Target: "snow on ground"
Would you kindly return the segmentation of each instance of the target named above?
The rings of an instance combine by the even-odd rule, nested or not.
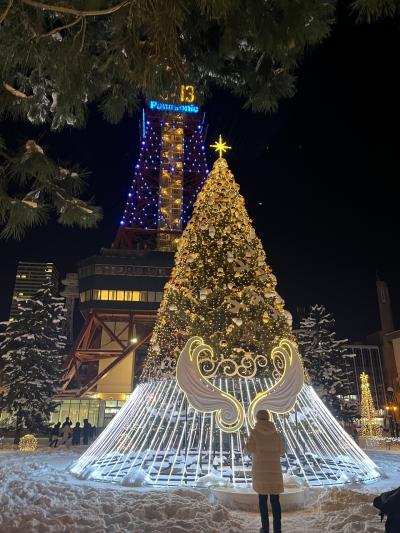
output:
[[[32,453],[24,453],[12,451],[0,451],[0,533],[132,533],[182,533],[186,532],[215,533],[258,533],[260,526],[259,516],[255,513],[236,512],[208,502],[208,492],[183,488],[179,489],[138,489],[78,480],[68,473],[68,466],[78,458],[82,450],[49,450]],[[283,514],[283,532],[288,533],[334,533],[383,532],[384,527],[371,503],[375,495],[400,485],[400,454],[393,452],[369,452],[372,457],[387,477],[377,483],[330,489],[312,489],[307,494],[307,509]]]

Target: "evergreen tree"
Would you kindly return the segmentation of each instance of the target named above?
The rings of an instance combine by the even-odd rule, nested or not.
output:
[[[128,0],[118,1],[101,0],[85,1],[40,2],[32,0],[5,1],[0,4],[0,68],[3,82],[0,97],[0,111],[28,119],[35,124],[50,123],[54,130],[66,125],[80,127],[85,123],[88,104],[97,102],[106,118],[118,123],[125,111],[134,109],[138,96],[158,97],[162,94],[170,94],[182,83],[196,85],[199,91],[210,86],[220,85],[247,99],[248,106],[265,111],[275,109],[279,99],[294,94],[295,70],[306,48],[320,42],[328,35],[334,19],[335,0],[310,0],[266,2],[262,0],[244,1],[215,0],[211,3],[200,0],[177,2],[173,0],[143,1]]]
[[[203,362],[203,373],[208,376],[215,376],[224,369],[233,375],[237,374],[245,376],[265,373],[269,370],[265,358],[283,337],[291,338],[291,316],[284,308],[284,302],[276,291],[276,279],[268,265],[261,241],[257,238],[246,210],[243,198],[225,159],[219,158],[216,162],[196,200],[192,217],[180,240],[175,257],[175,265],[170,278],[164,289],[164,294],[151,340],[144,371],[144,377],[156,377],[173,375],[177,356],[189,337],[198,335],[214,348],[214,358]]]
[[[65,338],[62,334],[63,323],[65,319],[64,299],[54,296],[50,282],[30,299],[19,300],[16,317],[9,322],[0,345],[0,354],[3,364],[3,378],[5,385],[1,390],[0,407],[16,417],[15,442],[19,440],[24,425],[31,430],[39,428],[44,424],[57,405],[52,398],[60,386],[62,373],[62,367],[65,345]]]
[[[34,0],[0,0],[0,116],[25,121],[37,125],[48,124],[53,131],[67,127],[84,127],[89,109],[96,105],[106,120],[117,124],[126,112],[133,113],[142,97],[158,98],[167,96],[169,100],[179,101],[179,86],[189,84],[196,86],[198,94],[208,94],[214,86],[222,87],[241,97],[247,106],[259,111],[275,110],[280,99],[294,95],[296,69],[305,49],[322,41],[329,33],[336,1],[302,0],[296,2],[255,0],[251,2],[222,0],[207,2],[196,0],[181,2],[170,0],[147,1],[125,0],[59,1],[45,2]],[[2,184],[0,168],[0,224],[12,217],[6,229],[6,235],[17,236],[21,230],[40,221],[40,210],[34,210],[32,204],[49,205],[42,199],[37,203],[37,188],[14,173],[13,187],[6,181]],[[97,220],[92,207],[69,202],[67,213],[71,221],[85,227]],[[40,166],[38,176],[47,181],[46,167]],[[7,162],[13,159],[13,155],[3,149]],[[53,179],[51,188],[64,183]],[[63,207],[59,218],[67,218]],[[13,194],[16,183],[19,194]]]
[[[336,416],[343,418],[354,416],[356,409],[350,405],[346,405],[343,398],[350,395],[350,386],[346,369],[346,358],[347,350],[345,346],[347,340],[340,340],[336,338],[335,327],[335,320],[322,305],[313,305],[310,309],[308,315],[301,320],[299,329],[297,333],[297,337],[305,368],[308,374],[311,384],[324,402]]]
[[[400,5],[399,0],[353,0],[353,9],[358,15],[359,21],[364,21],[371,22],[386,16],[392,17],[400,13]]]
[[[4,238],[21,238],[28,228],[44,223],[52,212],[56,214],[59,223],[68,226],[77,225],[84,228],[95,226],[101,217],[101,210],[89,202],[84,201],[78,197],[84,188],[84,180],[85,174],[77,168],[67,168],[59,165],[50,159],[41,146],[29,139],[19,151],[11,156],[7,151],[0,137],[0,227],[3,226],[0,236]]]

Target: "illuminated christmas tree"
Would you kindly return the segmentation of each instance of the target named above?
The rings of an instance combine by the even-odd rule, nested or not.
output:
[[[166,485],[198,485],[231,483],[236,486],[248,486],[251,482],[251,459],[243,452],[244,440],[255,422],[255,413],[260,409],[270,410],[277,429],[285,436],[286,452],[281,464],[285,473],[301,477],[309,486],[342,484],[346,482],[371,480],[380,477],[376,467],[334,418],[309,384],[305,384],[302,362],[291,333],[291,318],[276,290],[276,280],[265,260],[262,244],[256,236],[237,185],[221,153],[227,148],[221,139],[216,145],[220,154],[196,201],[192,218],[182,236],[175,257],[175,266],[165,290],[141,382],[118,414],[70,471],[81,478],[110,481],[136,485],[143,480]]]
[[[283,308],[284,302],[276,291],[276,279],[266,261],[266,256],[260,240],[256,235],[237,184],[224,158],[219,158],[197,198],[193,215],[180,241],[175,258],[175,266],[164,290],[164,295],[150,344],[150,349],[144,372],[144,377],[172,376],[175,370],[176,359],[188,338],[195,335],[204,338],[214,349],[214,360],[202,366],[206,377],[214,377],[221,374],[223,369],[230,368],[232,375],[237,373],[244,377],[268,374],[268,367],[265,363],[265,354],[270,353],[283,337],[289,337],[291,333],[291,314]]]
[[[361,381],[361,403],[360,407],[361,421],[361,436],[365,437],[378,436],[382,436],[382,430],[379,423],[376,420],[376,411],[373,402],[369,381],[369,376],[363,372],[360,377]]]

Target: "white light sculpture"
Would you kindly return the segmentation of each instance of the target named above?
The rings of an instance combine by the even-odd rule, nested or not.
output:
[[[244,441],[249,433],[255,412],[262,408],[272,410],[274,422],[285,438],[287,452],[281,461],[284,472],[301,477],[308,486],[335,485],[356,481],[365,482],[379,478],[380,474],[375,464],[357,445],[326,408],[311,386],[303,384],[303,374],[301,362],[294,344],[283,340],[272,356],[282,362],[275,365],[275,380],[257,377],[249,379],[234,377],[223,377],[206,380],[200,371],[198,361],[200,353],[212,349],[199,338],[191,338],[185,346],[177,366],[177,379],[154,380],[139,384],[123,408],[72,468],[71,472],[80,477],[123,484],[136,472],[145,473],[154,484],[175,485],[197,485],[203,476],[211,474],[236,486],[245,486],[251,484],[251,459],[243,453]]]

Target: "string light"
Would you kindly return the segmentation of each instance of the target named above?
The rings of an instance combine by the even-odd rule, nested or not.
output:
[[[23,452],[27,452],[36,451],[36,450],[38,446],[38,442],[37,438],[33,435],[32,434],[29,434],[25,435],[20,439],[18,447],[19,451]]]
[[[218,476],[237,487],[249,486],[251,481],[251,459],[244,454],[243,449],[250,427],[245,416],[243,430],[231,433],[230,437],[216,429],[216,413],[201,413],[190,406],[175,380],[158,380],[139,384],[117,415],[71,469],[72,473],[81,478],[120,483],[137,469],[144,469],[156,485],[182,485],[195,486],[203,476],[210,474]],[[273,416],[273,421],[286,440],[286,452],[280,463],[284,472],[302,478],[308,486],[331,486],[354,482],[369,482],[379,478],[380,474],[375,464],[357,445],[326,408],[311,386],[305,385],[299,395],[293,410],[289,414]],[[212,381],[221,389],[234,396],[241,405],[249,405],[253,397],[271,386],[273,382],[265,378],[243,379],[221,378]]]
[[[376,413],[373,402],[369,381],[369,376],[364,372],[360,374],[361,386],[361,409],[360,407],[361,415],[361,436],[365,437],[382,436],[382,431],[379,421],[376,418]]]
[[[142,121],[142,134],[141,147],[138,161],[135,166],[133,181],[130,187],[124,211],[119,224],[126,228],[138,228],[163,231],[164,245],[158,245],[167,248],[173,246],[172,241],[176,240],[176,235],[169,235],[168,231],[181,231],[188,221],[190,217],[194,200],[208,173],[207,163],[205,158],[203,133],[204,115],[202,119],[192,118],[188,122],[184,114],[176,114],[166,115],[161,113],[152,113],[151,119],[143,112]],[[180,206],[174,205],[174,212],[170,207],[162,216],[160,212],[160,192],[158,188],[161,172],[165,167],[171,175],[181,177],[181,198]],[[165,151],[169,154],[164,162],[161,156]],[[198,120],[202,121],[193,129],[192,123]],[[163,120],[162,116],[167,116],[169,120]]]

